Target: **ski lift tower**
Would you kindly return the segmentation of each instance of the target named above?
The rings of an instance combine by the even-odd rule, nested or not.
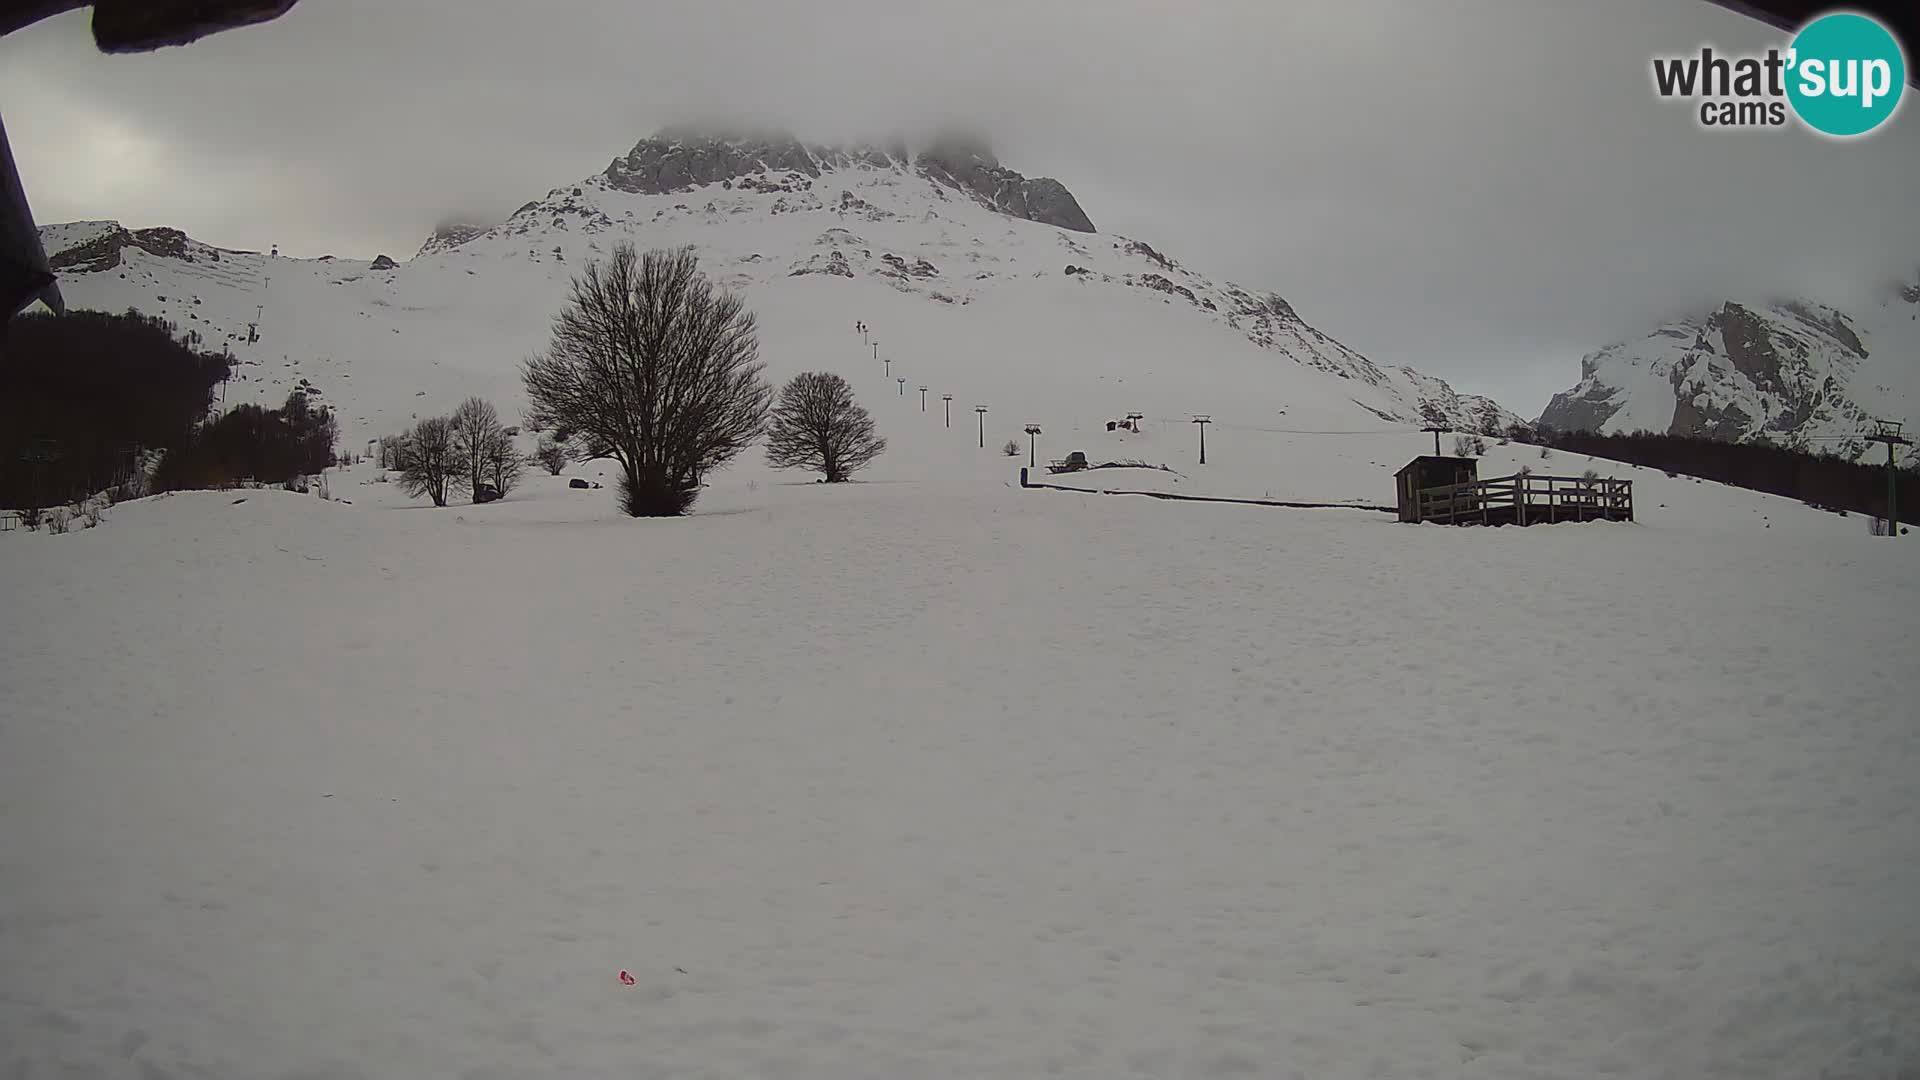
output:
[[[1886,511],[1887,535],[1897,538],[1900,532],[1900,525],[1897,510],[1898,473],[1895,462],[1895,446],[1912,446],[1912,440],[1903,436],[1903,422],[1875,420],[1876,428],[1874,433],[1866,437],[1866,441],[1884,443],[1887,449],[1887,502]]]

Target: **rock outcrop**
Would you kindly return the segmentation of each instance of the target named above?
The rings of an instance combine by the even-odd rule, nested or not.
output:
[[[806,144],[786,132],[723,133],[672,127],[640,141],[626,155],[612,160],[601,176],[614,190],[643,194],[680,193],[711,185],[755,191],[808,191],[825,173],[854,168],[913,168],[929,180],[960,191],[999,213],[1082,232],[1095,232],[1094,225],[1065,186],[1050,178],[1029,178],[1001,165],[981,139],[951,136],[937,138],[913,158],[904,140],[847,146]]]
[[[1582,358],[1580,383],[1552,398],[1539,423],[1559,429],[1616,433],[1642,430],[1731,441],[1765,440],[1856,456],[1867,448],[1863,437],[1876,415],[1902,419],[1912,404],[1901,399],[1911,380],[1911,353],[1920,342],[1920,283],[1906,282],[1888,290],[1882,302],[1847,313],[1803,299],[1724,303],[1700,315],[1669,322],[1640,339],[1616,343]]]
[[[97,272],[115,268],[121,264],[123,251],[130,246],[154,255],[192,262],[200,260],[220,261],[220,250],[192,240],[179,230],[168,228],[151,228],[132,231],[116,225],[85,242],[49,254],[49,265],[54,271]]]
[[[488,226],[456,222],[449,222],[438,226],[419,250],[419,255],[429,255],[453,250],[487,232]]]
[[[1028,178],[1000,164],[983,139],[945,135],[921,152],[914,163],[924,176],[964,191],[1001,213],[1085,233],[1096,232],[1094,224],[1063,184],[1050,178]]]
[[[889,146],[862,145],[848,148],[806,145],[785,132],[716,133],[684,128],[669,128],[650,138],[639,141],[627,155],[613,160],[602,174],[609,187],[631,193],[658,194],[682,192],[710,184],[742,185],[751,190],[804,190],[802,186],[780,181],[785,174],[817,180],[824,171],[862,166],[885,168],[906,164],[905,144]]]

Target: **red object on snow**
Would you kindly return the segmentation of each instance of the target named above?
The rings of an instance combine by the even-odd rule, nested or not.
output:
[[[630,986],[635,985],[636,981],[634,977],[626,970],[621,970],[618,977],[622,984]]]

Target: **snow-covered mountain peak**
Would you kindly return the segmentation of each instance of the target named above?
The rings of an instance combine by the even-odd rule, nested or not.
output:
[[[1457,393],[1443,381],[1407,368],[1380,366],[1309,323],[1279,294],[1211,278],[1148,241],[1054,222],[1079,212],[1066,188],[1006,170],[978,138],[943,136],[920,147],[810,145],[782,134],[701,134],[679,129],[646,139],[603,172],[548,191],[495,225],[444,223],[410,260],[299,259],[216,250],[170,230],[129,232],[108,221],[48,226],[42,236],[73,306],[149,312],[237,356],[235,394],[272,402],[303,385],[338,405],[349,433],[385,433],[405,425],[415,410],[480,392],[512,404],[519,361],[540,346],[572,276],[621,241],[645,248],[693,245],[714,280],[745,295],[764,321],[767,355],[815,364],[857,319],[884,331],[889,350],[951,365],[951,377],[990,379],[968,393],[1025,396],[1045,380],[1069,408],[1195,410],[1257,422],[1354,428],[1435,422],[1460,430],[1500,431],[1520,419],[1488,399]]]
[[[1877,419],[1920,420],[1920,366],[1913,361],[1920,343],[1920,279],[1891,285],[1878,300],[1847,311],[1801,298],[1731,299],[1660,326],[1642,338],[1615,343],[1582,358],[1580,384],[1553,398],[1539,421],[1563,429],[1627,432],[1639,430],[1739,441],[1760,439],[1858,457],[1868,446],[1862,437]]]

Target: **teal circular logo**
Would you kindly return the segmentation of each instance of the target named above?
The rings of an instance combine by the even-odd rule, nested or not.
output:
[[[1869,133],[1890,118],[1898,106],[1907,79],[1901,46],[1889,31],[1873,18],[1853,13],[1834,13],[1819,18],[1804,26],[1791,43],[1787,95],[1796,113],[1808,126],[1829,136],[1847,137]]]

